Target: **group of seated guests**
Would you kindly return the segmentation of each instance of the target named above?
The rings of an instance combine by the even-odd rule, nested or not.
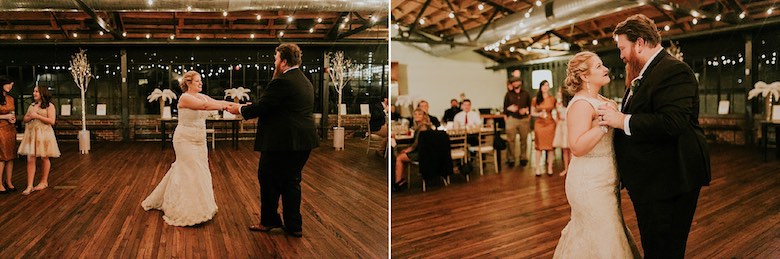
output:
[[[442,125],[437,118],[429,114],[429,103],[424,100],[418,102],[417,107],[413,113],[413,121],[411,129],[414,131],[414,141],[412,145],[398,153],[395,164],[395,182],[394,189],[398,189],[402,188],[407,184],[407,180],[404,176],[405,165],[413,161],[418,161],[418,141],[420,132],[440,127]],[[446,110],[443,119],[443,123],[452,122],[456,125],[466,127],[481,127],[483,122],[478,111],[472,111],[471,106],[471,102],[468,98],[459,103],[456,99],[452,99],[450,108]]]

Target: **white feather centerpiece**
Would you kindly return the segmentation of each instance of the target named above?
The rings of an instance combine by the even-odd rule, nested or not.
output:
[[[224,89],[225,94],[225,98],[231,97],[229,98],[231,98],[237,103],[244,100],[249,100],[250,98],[249,94],[247,93],[251,92],[251,90],[246,88],[240,87],[237,88],[233,88],[225,90]]]
[[[762,81],[758,81],[754,86],[754,89],[750,90],[748,94],[748,99],[752,99],[760,95],[764,97],[765,106],[765,110],[766,120],[771,120],[772,114],[773,98],[777,98],[780,97],[780,81],[769,84]]]
[[[159,101],[160,103],[160,113],[162,117],[165,106],[166,101],[172,104],[173,100],[177,99],[177,95],[172,91],[169,89],[159,90],[161,89],[157,88],[152,91],[152,92],[147,98],[148,102]]]

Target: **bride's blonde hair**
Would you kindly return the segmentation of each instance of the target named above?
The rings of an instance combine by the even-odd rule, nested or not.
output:
[[[590,68],[589,60],[597,55],[594,52],[584,51],[575,55],[568,63],[567,71],[567,75],[564,82],[565,84],[565,90],[571,95],[573,95],[580,91],[584,86],[581,76],[587,72]]]
[[[193,70],[192,70],[183,74],[180,82],[179,85],[183,92],[187,92],[187,91],[189,87],[187,83],[193,81],[195,76],[197,75],[201,75],[199,73]]]

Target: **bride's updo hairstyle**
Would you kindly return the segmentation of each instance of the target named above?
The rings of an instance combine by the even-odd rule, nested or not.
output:
[[[189,82],[190,83],[193,81],[195,76],[199,75],[199,73],[193,70],[192,70],[183,74],[180,82],[179,85],[183,92],[187,92],[188,88],[189,87],[187,83]]]
[[[567,69],[567,75],[564,82],[565,86],[565,90],[571,95],[573,95],[580,91],[585,85],[581,77],[584,74],[588,71],[590,67],[589,60],[597,55],[594,52],[584,51],[577,54],[569,61]]]

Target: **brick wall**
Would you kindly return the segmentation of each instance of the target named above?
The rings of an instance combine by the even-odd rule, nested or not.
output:
[[[368,129],[369,125],[370,115],[346,114],[348,115],[342,115],[342,125],[345,129],[345,139],[354,138],[363,138]],[[330,127],[328,127],[327,139],[333,139],[333,129],[337,124],[337,115],[333,114],[328,114],[328,125],[333,125]]]
[[[700,117],[699,122],[703,129],[705,137],[709,143],[746,145],[745,132],[752,130],[746,128],[744,118],[726,117]]]

